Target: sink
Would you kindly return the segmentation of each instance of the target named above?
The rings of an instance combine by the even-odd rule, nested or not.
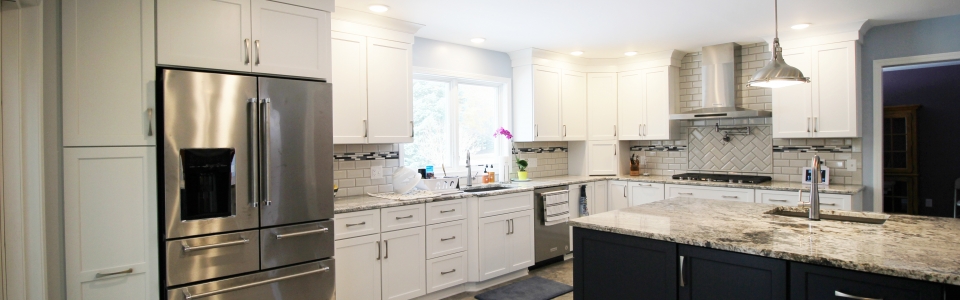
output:
[[[468,193],[474,193],[485,192],[501,190],[512,189],[516,188],[517,187],[505,186],[494,186],[496,187],[492,187],[472,188],[463,190],[463,192]]]
[[[821,210],[820,217],[821,220],[825,220],[871,224],[884,224],[889,217],[889,215],[873,213],[861,212],[836,211],[828,210]],[[809,208],[787,207],[778,207],[764,213],[767,214],[790,217],[808,218]]]

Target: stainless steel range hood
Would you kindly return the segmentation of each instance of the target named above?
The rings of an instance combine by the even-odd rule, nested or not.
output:
[[[760,111],[736,107],[736,67],[740,62],[740,46],[734,43],[722,44],[704,47],[702,51],[701,67],[702,93],[702,108],[695,110],[671,115],[670,120],[689,120],[758,117],[769,117],[773,114],[768,111]]]

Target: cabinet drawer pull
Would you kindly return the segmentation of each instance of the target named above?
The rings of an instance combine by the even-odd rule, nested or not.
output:
[[[685,285],[683,272],[684,260],[684,256],[679,256],[680,262],[679,270],[680,276],[680,287],[684,287]]]
[[[299,232],[284,234],[277,234],[276,237],[277,240],[284,238],[299,236],[306,235],[323,233],[328,231],[330,229],[326,228],[320,228],[318,229],[310,230]]]
[[[722,198],[731,199],[736,199],[740,197],[736,196],[732,196],[722,195]]]
[[[778,199],[769,199],[769,201],[776,202],[788,202],[788,200]]]
[[[241,236],[239,240],[228,242],[211,244],[207,245],[197,246],[189,246],[186,241],[182,241],[181,245],[184,252],[187,252],[199,250],[203,250],[222,247],[238,245],[249,243],[249,239],[244,238]]]
[[[385,253],[383,257],[383,259],[387,259],[388,258],[389,252],[388,240],[384,240],[383,242],[384,242]]]
[[[382,252],[381,243],[380,241],[376,241],[377,246],[378,250],[378,254],[376,260],[381,260]]]
[[[456,272],[456,269],[453,269],[449,271],[441,271],[440,274],[443,275]]]
[[[99,273],[99,272],[95,274],[95,278],[99,278],[117,275],[126,274],[132,274],[133,272],[133,268],[128,268],[128,269],[120,271],[107,273]]]
[[[693,194],[692,192],[688,193],[685,193],[681,192],[677,194],[680,195],[688,195],[692,196]]]
[[[446,238],[442,238],[440,239],[441,243],[443,241],[452,240],[456,238],[455,236],[451,236],[453,237]]]
[[[365,221],[363,221],[363,222],[351,224],[346,224],[346,227],[350,227],[355,226],[365,225]]]
[[[407,215],[409,216],[401,217],[396,217],[396,220],[406,219],[411,218],[414,216],[412,215]]]
[[[862,297],[848,294],[838,291],[835,290],[835,296],[838,297],[851,299],[866,300],[884,300],[881,298],[874,298]]]
[[[457,210],[455,209],[451,209],[449,210],[441,210],[440,213],[444,213],[453,212]]]
[[[832,206],[836,206],[836,204],[834,203],[825,202],[821,202],[820,205]]]

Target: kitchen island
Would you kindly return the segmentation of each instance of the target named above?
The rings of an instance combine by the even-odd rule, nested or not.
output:
[[[819,221],[769,214],[779,208],[774,205],[685,198],[675,198],[574,219],[575,297],[579,299],[897,299],[943,299],[945,291],[953,291],[960,282],[960,220],[954,219],[899,215],[881,216],[865,213],[841,212],[837,214],[886,218],[884,224],[868,224],[825,220]]]

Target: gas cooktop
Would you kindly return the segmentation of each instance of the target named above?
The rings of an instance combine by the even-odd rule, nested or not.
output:
[[[671,176],[673,179],[680,180],[706,181],[713,182],[742,183],[747,183],[754,184],[766,182],[772,180],[772,178],[768,176],[744,175],[713,174],[703,173],[684,173]]]

